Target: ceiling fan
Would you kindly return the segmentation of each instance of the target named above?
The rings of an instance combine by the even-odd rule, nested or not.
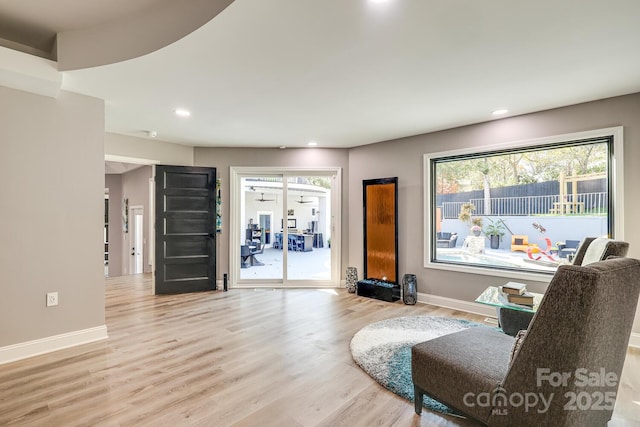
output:
[[[300,196],[300,200],[296,202],[303,204],[310,203],[311,203],[314,201],[306,200],[308,201],[303,200],[303,197],[305,196]]]
[[[264,193],[261,193],[261,197],[257,199],[254,200],[261,202],[273,201],[276,199],[265,199],[264,197]]]

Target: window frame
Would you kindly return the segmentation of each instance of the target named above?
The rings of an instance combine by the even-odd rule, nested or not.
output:
[[[609,184],[610,192],[609,196],[610,206],[613,211],[613,226],[610,234],[620,240],[624,240],[624,189],[623,172],[624,158],[623,147],[624,143],[623,134],[623,126],[615,127],[523,140],[473,147],[441,152],[428,153],[423,155],[424,211],[424,227],[423,244],[424,264],[425,268],[449,271],[546,282],[550,281],[552,274],[541,272],[507,270],[496,267],[482,267],[475,265],[466,265],[432,262],[435,234],[433,224],[436,210],[432,200],[432,177],[434,172],[432,168],[432,161],[438,159],[459,156],[485,155],[498,151],[520,150],[539,147],[546,145],[567,143],[573,141],[600,138],[613,138],[612,144],[610,180]]]

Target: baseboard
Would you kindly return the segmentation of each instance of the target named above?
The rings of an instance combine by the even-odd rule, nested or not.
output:
[[[418,302],[433,305],[450,309],[457,310],[488,317],[497,317],[496,308],[482,304],[434,295],[422,293],[418,293]]]
[[[102,325],[97,327],[71,332],[3,347],[0,348],[0,364],[4,364],[66,348],[101,340],[108,338],[107,329],[106,325]]]
[[[639,348],[640,350],[640,333],[636,333],[632,332],[630,337],[629,344],[630,347]]]
[[[457,310],[489,317],[494,318],[496,317],[496,311],[495,307],[487,306],[482,304],[433,295],[430,294],[418,293],[418,302],[434,305],[454,310]],[[629,343],[629,347],[640,348],[640,333],[633,332],[630,337]]]

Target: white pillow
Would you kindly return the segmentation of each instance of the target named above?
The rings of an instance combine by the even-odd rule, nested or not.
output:
[[[581,265],[583,266],[600,261],[606,249],[608,244],[612,240],[607,238],[602,237],[598,237],[591,242],[587,248],[584,255]]]

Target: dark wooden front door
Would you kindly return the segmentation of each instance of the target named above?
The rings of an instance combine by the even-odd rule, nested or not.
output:
[[[215,192],[216,168],[166,166],[158,165],[156,169],[155,184],[156,188],[155,275],[155,294],[172,294],[216,290]]]

